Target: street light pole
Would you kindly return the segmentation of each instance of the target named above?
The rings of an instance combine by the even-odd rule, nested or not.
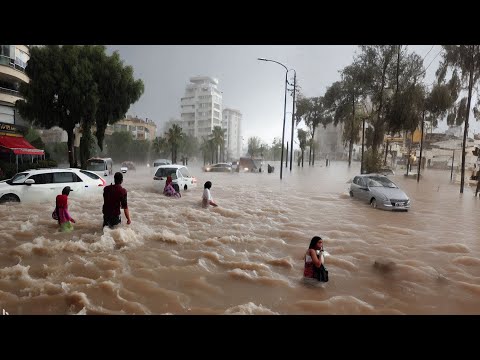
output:
[[[360,173],[363,174],[364,164],[364,145],[365,127],[365,117],[363,117],[362,134],[362,146],[361,163],[361,169]]]
[[[263,58],[258,58],[258,60],[262,61],[273,62],[278,64],[284,67],[286,71],[285,76],[285,85],[284,106],[284,114],[283,121],[282,142],[281,155],[280,172],[280,179],[282,179],[283,160],[284,146],[285,125],[286,117],[286,102],[287,96],[288,72],[288,68],[284,65],[281,63],[277,61]]]
[[[293,92],[293,96],[292,115],[292,121],[291,136],[291,140],[290,145],[291,143],[290,156],[290,173],[292,170],[293,148],[294,125],[294,123],[295,105],[296,85],[296,72],[294,69],[290,69],[294,71],[294,75]]]

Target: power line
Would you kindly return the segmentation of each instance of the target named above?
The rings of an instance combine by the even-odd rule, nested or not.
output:
[[[424,55],[423,61],[424,61],[435,45],[432,45],[432,46],[425,56]]]
[[[430,66],[436,58],[443,50],[444,49],[441,49],[432,60],[425,70],[426,71]]]

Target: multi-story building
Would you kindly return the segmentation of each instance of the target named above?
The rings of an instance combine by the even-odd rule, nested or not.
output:
[[[207,76],[198,76],[190,78],[190,84],[186,85],[185,95],[181,99],[181,125],[183,132],[199,139],[208,138],[215,126],[222,126],[222,94],[217,88],[218,80]]]
[[[155,139],[157,127],[155,122],[152,120],[147,118],[144,120],[140,118],[129,115],[128,114],[127,118],[121,120],[112,125],[108,125],[105,134],[110,135],[114,132],[121,132],[119,131],[131,132],[134,140],[151,140]]]
[[[21,119],[15,109],[15,102],[21,99],[19,92],[20,83],[28,83],[29,79],[25,72],[26,65],[29,59],[29,45],[0,45],[0,123],[13,124],[23,126],[28,126],[28,123]]]
[[[242,115],[240,111],[228,108],[223,109],[223,117],[222,128],[226,130],[225,133],[225,145],[226,159],[231,160],[239,159],[241,152],[241,148],[242,144],[241,139],[241,127]]]
[[[29,59],[29,45],[0,45],[0,161],[10,162],[15,161],[18,170],[18,163],[31,162],[45,155],[44,150],[34,148],[22,135],[26,133],[29,123],[22,119],[16,110],[15,105],[16,101],[22,99],[19,92],[20,83],[28,83],[29,79],[25,72],[26,65]]]

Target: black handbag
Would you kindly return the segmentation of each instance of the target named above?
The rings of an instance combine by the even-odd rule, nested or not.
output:
[[[328,271],[322,263],[319,269],[315,267],[315,278],[320,281],[323,282],[328,282]]]

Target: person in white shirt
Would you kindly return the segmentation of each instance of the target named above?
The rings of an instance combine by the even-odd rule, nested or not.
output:
[[[218,205],[214,202],[210,192],[210,187],[211,189],[212,184],[210,181],[206,181],[204,185],[204,190],[202,198],[202,207],[206,208],[210,205],[217,207]]]

